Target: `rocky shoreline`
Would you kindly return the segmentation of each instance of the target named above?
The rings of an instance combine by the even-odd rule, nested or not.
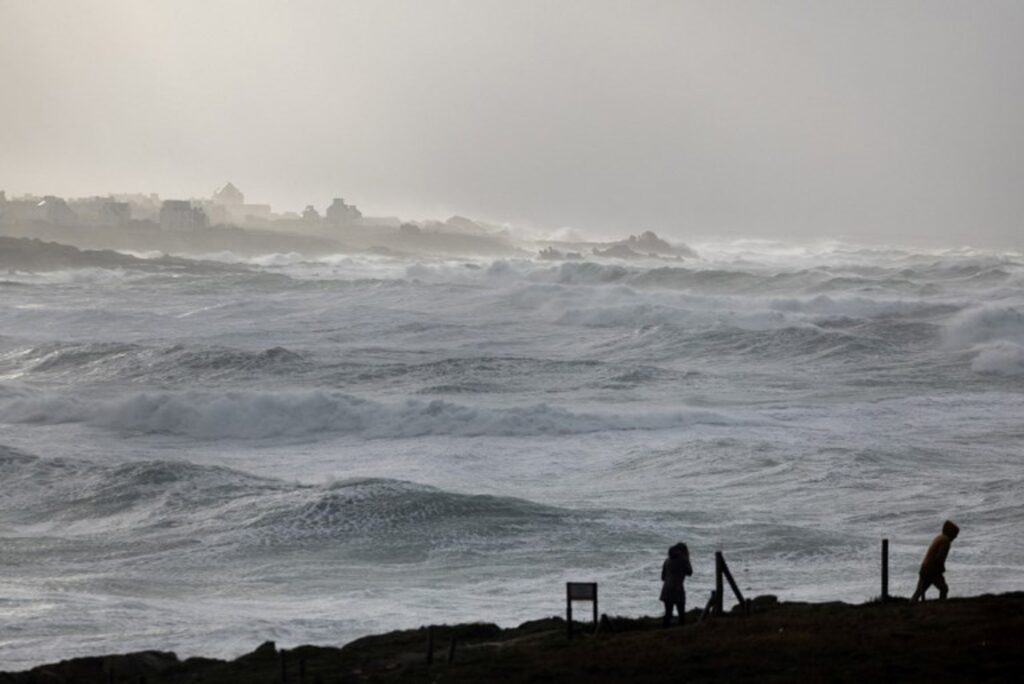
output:
[[[232,661],[198,658],[179,659],[175,654],[157,651],[72,659],[18,673],[0,673],[0,684],[108,684],[112,682],[162,684],[250,682],[255,684],[361,682],[618,682],[663,682],[685,680],[692,682],[886,681],[933,682],[971,681],[1014,682],[1024,666],[1024,592],[908,604],[905,600],[855,605],[840,603],[777,603],[772,596],[755,599],[751,616],[733,613],[699,622],[699,611],[689,611],[687,626],[662,629],[657,618],[609,618],[595,634],[582,624],[571,641],[562,618],[546,618],[508,629],[485,623],[434,626],[364,637],[341,647],[302,646],[284,651],[270,642]],[[432,662],[428,663],[428,644],[434,645]]]

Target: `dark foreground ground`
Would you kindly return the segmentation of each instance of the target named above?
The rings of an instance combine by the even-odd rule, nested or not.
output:
[[[615,618],[596,634],[567,639],[564,621],[554,618],[527,623],[510,630],[483,623],[431,627],[435,648],[433,664],[426,664],[428,628],[365,637],[341,648],[304,646],[284,651],[267,644],[231,662],[199,658],[181,661],[172,653],[151,652],[77,659],[35,668],[29,672],[0,674],[0,683],[144,683],[148,684],[244,682],[259,683],[410,682],[735,682],[1017,682],[1024,676],[1024,592],[916,604],[901,602],[865,605],[776,603],[770,596],[756,599],[752,616],[732,614],[698,623],[696,610],[684,628],[660,629],[656,620]],[[455,640],[453,663],[448,663],[452,636]]]

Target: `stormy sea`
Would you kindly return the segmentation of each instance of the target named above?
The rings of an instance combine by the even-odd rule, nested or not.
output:
[[[924,549],[947,517],[961,525],[945,575],[954,596],[1017,589],[1024,556],[1020,527],[1024,514],[1024,256],[1006,252],[735,242],[696,245],[700,258],[680,260],[415,259],[383,255],[342,255],[314,260],[287,253],[247,259],[226,253],[166,262],[142,254],[144,267],[97,265],[0,276],[0,669],[17,669],[73,656],[147,649],[174,650],[181,655],[236,656],[263,642],[337,644],[371,633],[430,623],[482,620],[508,625],[564,611],[564,581],[598,581],[602,613],[659,614],[660,567],[668,545],[684,540],[692,553],[689,606],[703,605],[713,584],[713,553],[722,549],[743,591],[795,600],[868,600],[879,594],[879,540],[891,539],[891,592],[908,596]]]

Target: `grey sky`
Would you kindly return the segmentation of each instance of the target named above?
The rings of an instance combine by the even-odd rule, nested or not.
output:
[[[0,0],[0,189],[77,195],[152,190],[167,196],[202,196],[230,178],[254,200],[293,210],[340,194],[370,213],[442,218],[452,213],[540,227],[571,226],[610,236],[649,228],[683,240],[717,234],[763,237],[856,237],[902,241],[937,235],[952,243],[1019,245],[1024,210],[1024,2],[803,2],[397,1],[345,2]]]

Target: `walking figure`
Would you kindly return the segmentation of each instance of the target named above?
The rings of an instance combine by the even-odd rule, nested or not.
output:
[[[946,599],[948,594],[948,586],[944,579],[945,563],[953,540],[958,536],[959,530],[958,526],[948,519],[943,525],[941,533],[933,540],[928,549],[920,568],[917,587],[910,602],[923,601],[925,593],[933,584],[940,591],[939,599]]]
[[[670,626],[674,608],[678,611],[680,625],[684,624],[686,599],[684,583],[686,577],[692,575],[692,569],[686,544],[679,543],[669,548],[668,557],[664,562],[661,575],[663,583],[660,596],[660,600],[665,604],[665,614],[663,620],[663,627]]]

